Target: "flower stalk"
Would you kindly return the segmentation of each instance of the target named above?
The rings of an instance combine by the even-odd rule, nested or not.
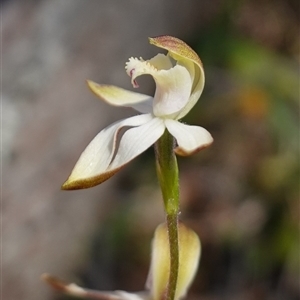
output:
[[[156,165],[157,173],[162,192],[167,222],[170,257],[170,267],[169,280],[165,300],[172,300],[175,298],[178,275],[179,263],[179,254],[178,231],[179,196],[179,182],[177,160],[174,151],[174,146],[175,142],[174,139],[167,130],[166,130],[160,139],[155,143]]]
[[[175,144],[173,136],[166,130],[162,136],[155,144],[156,164],[157,174],[161,188],[163,196],[165,210],[167,215],[171,215],[178,214],[179,206],[179,188],[178,169],[176,156],[174,152],[174,144]]]

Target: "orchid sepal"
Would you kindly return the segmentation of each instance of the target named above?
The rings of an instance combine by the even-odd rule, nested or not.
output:
[[[193,49],[185,43],[179,39],[171,36],[160,36],[152,38],[149,38],[149,42],[155,46],[167,50],[169,55],[181,64],[185,66],[189,70],[192,77],[193,83],[191,94],[188,102],[185,108],[181,111],[177,117],[177,119],[183,118],[193,107],[197,102],[199,98],[202,93],[204,87],[205,79],[204,71],[202,62],[199,57]]]
[[[184,156],[188,156],[192,155],[209,146],[213,143],[213,139],[211,135],[205,128],[198,126],[192,126],[181,123],[178,121],[167,119],[165,122],[166,127],[171,134],[173,135],[177,142],[177,147],[173,150],[177,155]]]
[[[111,105],[116,106],[130,107],[142,113],[152,113],[153,97],[143,94],[135,92],[130,91],[116,86],[110,85],[99,84],[94,82],[90,80],[87,80],[87,84],[91,91],[98,97],[107,103]]]
[[[94,138],[83,152],[72,171],[68,179],[62,186],[62,190],[71,190],[89,188],[99,184],[107,180],[126,165],[133,159],[152,145],[163,133],[165,129],[162,119],[154,118],[149,114],[143,114],[119,121],[114,123],[103,130]],[[123,127],[131,127],[120,137],[120,133]]]

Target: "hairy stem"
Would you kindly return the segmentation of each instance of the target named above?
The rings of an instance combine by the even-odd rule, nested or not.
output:
[[[176,290],[178,274],[179,262],[178,230],[179,197],[179,182],[177,160],[174,151],[174,139],[167,130],[166,130],[162,137],[155,143],[156,165],[157,173],[161,188],[164,202],[164,206],[166,214],[170,252],[170,269],[169,280],[165,300],[174,300]]]

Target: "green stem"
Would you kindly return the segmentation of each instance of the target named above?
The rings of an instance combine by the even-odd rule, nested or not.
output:
[[[167,215],[167,224],[169,237],[170,253],[170,270],[168,287],[167,291],[166,300],[174,300],[176,291],[178,275],[179,263],[179,257],[178,236],[178,214],[176,215]]]
[[[178,230],[179,197],[179,179],[177,161],[174,151],[174,139],[167,130],[166,130],[162,137],[155,143],[156,163],[157,173],[161,188],[164,202],[164,207],[166,212],[170,252],[170,271],[167,292],[165,300],[174,300],[176,290],[178,274],[179,262]]]

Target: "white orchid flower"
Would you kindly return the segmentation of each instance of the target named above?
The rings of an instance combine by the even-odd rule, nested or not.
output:
[[[213,140],[209,132],[202,127],[186,125],[178,121],[188,113],[198,100],[204,87],[204,71],[201,61],[195,52],[187,45],[179,39],[169,36],[161,36],[154,38],[150,38],[150,43],[158,47],[168,50],[168,55],[160,54],[149,60],[130,58],[126,65],[126,72],[130,76],[134,87],[138,87],[136,77],[143,75],[151,75],[156,83],[156,89],[154,97],[130,91],[112,85],[100,85],[91,81],[87,81],[90,89],[103,100],[112,105],[118,106],[131,107],[141,113],[141,114],[114,123],[103,130],[94,138],[81,155],[67,181],[63,184],[62,188],[68,190],[92,187],[103,182],[108,179],[133,159],[154,144],[163,134],[166,128],[176,140],[177,146],[174,151],[179,155],[190,155],[211,144]],[[120,133],[123,128],[128,130],[120,137]]]
[[[121,291],[106,292],[90,290],[80,287],[73,283],[69,284],[46,274],[42,275],[42,279],[58,290],[70,295],[83,298],[103,300],[163,300],[167,290],[170,268],[170,257],[167,225],[163,223],[157,227],[152,244],[152,257],[150,269],[146,285],[146,291],[136,293],[132,293]],[[200,242],[197,235],[194,231],[179,222],[178,232],[179,254],[179,264],[177,286],[174,300],[182,299],[185,296],[197,270],[200,256]]]

